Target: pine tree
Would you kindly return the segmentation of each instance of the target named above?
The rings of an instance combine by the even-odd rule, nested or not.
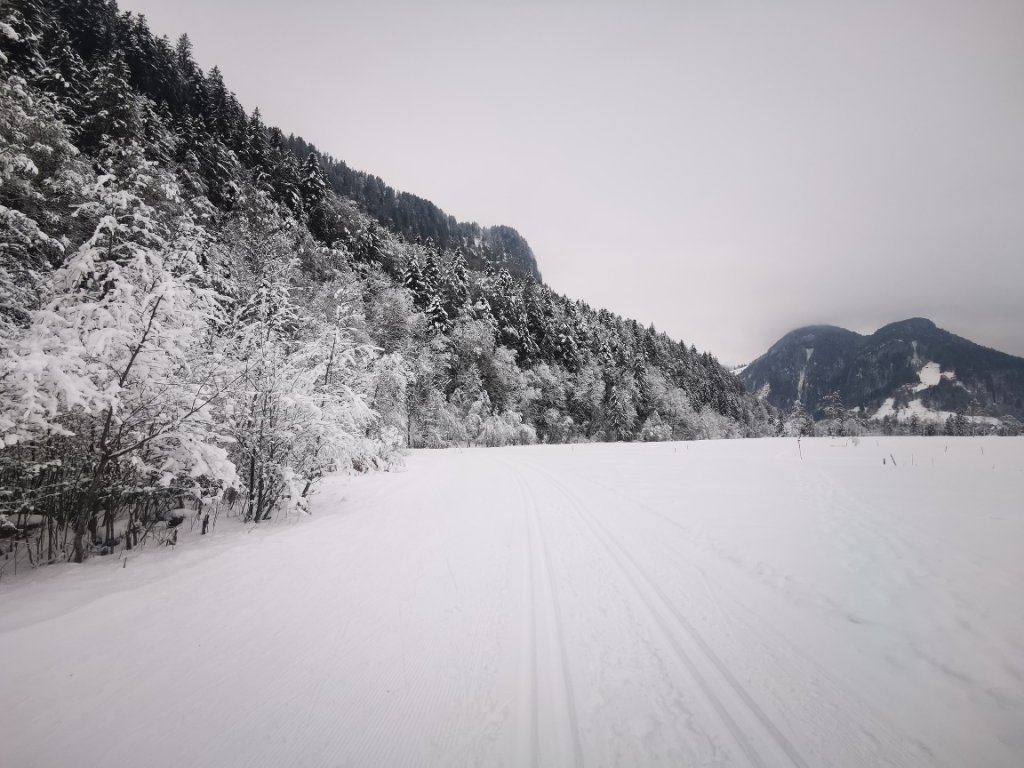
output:
[[[232,92],[228,91],[219,68],[214,66],[205,80],[205,109],[202,115],[211,134],[216,137],[229,148],[241,148],[245,131],[245,115]]]
[[[76,49],[86,64],[92,65],[109,57],[116,46],[118,27],[117,6],[108,0],[57,0],[53,4],[58,18],[68,33]]]
[[[422,311],[430,305],[431,295],[429,287],[424,278],[423,269],[416,254],[412,252],[402,276],[402,284],[411,295],[415,306]]]
[[[301,178],[300,190],[307,212],[314,210],[322,204],[327,194],[327,186],[317,156],[311,151],[303,162],[300,174]]]
[[[83,98],[83,112],[85,116],[82,122],[79,137],[79,145],[85,151],[94,154],[112,144],[123,145],[139,139],[143,136],[143,113],[138,100],[129,83],[129,74],[123,58],[118,52],[110,58],[100,63],[93,72],[90,84]]]
[[[45,67],[42,45],[42,39],[49,26],[42,3],[37,0],[24,0],[16,5],[12,4],[0,7],[0,63],[6,72],[16,73],[29,80],[35,80]]]
[[[328,213],[326,208],[327,190],[327,184],[317,157],[314,152],[309,152],[300,171],[300,190],[309,227],[314,237],[323,242],[329,240],[328,229]]]
[[[451,324],[450,318],[441,301],[439,295],[432,294],[426,310],[426,314],[431,327],[435,333],[442,334],[446,333],[450,330]]]
[[[301,179],[299,167],[295,157],[287,147],[284,135],[277,127],[269,130],[270,162],[270,176],[274,199],[293,213],[299,215],[303,209],[303,202],[301,192]]]
[[[181,117],[189,115],[198,118],[202,112],[200,106],[204,97],[203,74],[193,59],[191,42],[187,34],[182,34],[176,42],[170,55],[173,77],[168,86],[171,93],[175,114]]]
[[[269,189],[272,180],[271,174],[270,148],[267,138],[267,130],[263,123],[258,107],[246,123],[242,145],[239,155],[241,161],[244,166],[252,171],[254,180],[257,186],[262,189]]]
[[[85,64],[72,47],[71,41],[64,29],[59,27],[53,29],[50,40],[46,44],[47,53],[42,67],[35,78],[35,82],[42,88],[57,97],[67,117],[73,118],[82,113],[82,102],[87,76]]]
[[[124,14],[119,19],[118,49],[124,57],[130,76],[130,82],[137,91],[151,98],[165,99],[168,94],[165,72],[161,71],[158,42],[149,29],[145,16]]]
[[[67,212],[83,202],[84,181],[90,177],[89,168],[71,141],[71,130],[63,121],[57,107],[50,98],[30,92],[20,77],[0,80],[0,242],[0,340],[15,326],[25,326],[31,310],[38,308],[46,277],[66,259],[69,239],[76,243],[86,236],[90,225],[85,216],[70,219]]]
[[[443,283],[440,265],[440,255],[437,249],[432,244],[428,244],[427,249],[427,256],[423,263],[422,271],[424,283],[431,295],[436,295],[442,292],[443,288]]]
[[[455,318],[464,313],[468,303],[470,294],[469,278],[465,258],[460,248],[456,249],[451,258],[445,276],[445,282],[447,291],[445,308],[451,318]]]
[[[173,120],[165,102],[158,108],[154,109],[151,103],[145,103],[143,111],[143,133],[144,147],[147,158],[153,160],[162,165],[166,164],[175,156],[177,139],[171,128]]]

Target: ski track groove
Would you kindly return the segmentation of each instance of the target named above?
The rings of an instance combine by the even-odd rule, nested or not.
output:
[[[529,744],[526,750],[529,756],[529,766],[538,767],[540,754],[539,737],[537,647],[537,623],[533,559],[534,553],[533,535],[525,492],[521,483],[516,483],[522,505],[526,544],[524,562],[524,587],[523,591],[526,620],[524,624],[524,640],[523,647],[527,649],[527,660],[525,664],[530,673],[525,678],[528,682],[529,692],[520,699],[529,702],[529,713],[521,719],[529,723],[527,740]]]
[[[528,549],[527,554],[530,594],[531,654],[531,696],[532,702],[531,725],[531,765],[539,765],[541,756],[539,732],[539,678],[537,649],[539,634],[536,618],[537,599],[548,607],[551,634],[557,648],[557,659],[548,659],[560,668],[561,697],[560,707],[566,721],[571,742],[572,766],[583,766],[582,748],[568,653],[564,635],[564,622],[552,563],[536,498],[529,486],[518,473],[513,473],[523,506],[527,532]],[[543,576],[539,584],[533,573],[538,569],[533,562],[538,555]],[[552,765],[567,765],[561,761],[555,761]]]
[[[767,768],[779,763],[765,761],[757,748],[732,715],[722,699],[720,691],[732,692],[748,713],[747,721],[756,726],[762,735],[760,742],[777,753],[797,768],[809,768],[808,764],[790,741],[771,720],[697,631],[693,625],[673,604],[653,579],[628,551],[615,542],[605,526],[580,503],[573,492],[552,474],[532,463],[523,462],[524,466],[544,477],[563,496],[632,586],[634,591],[665,634],[671,646],[733,737],[734,741],[754,768]],[[704,666],[717,672],[723,684],[718,686],[719,693],[689,652],[681,645],[676,636],[666,624],[666,613],[682,629],[709,664]],[[651,598],[652,594],[664,608],[659,611]]]

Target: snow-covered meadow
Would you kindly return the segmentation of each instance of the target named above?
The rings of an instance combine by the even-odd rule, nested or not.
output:
[[[177,548],[151,547],[120,561],[111,557],[32,571],[0,581],[0,763],[6,766],[385,766],[454,765],[1019,766],[1024,741],[1024,438],[862,438],[556,446],[415,452],[400,473],[328,480],[310,517],[274,521],[257,529],[223,520],[212,537],[184,536]]]

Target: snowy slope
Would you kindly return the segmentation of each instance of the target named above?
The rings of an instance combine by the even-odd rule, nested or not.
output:
[[[920,398],[910,400],[903,407],[896,407],[896,397],[888,397],[871,417],[877,420],[889,417],[898,421],[908,421],[915,416],[922,421],[935,421],[943,424],[947,418],[958,415],[951,411],[945,411],[928,408]],[[906,385],[904,389],[914,393],[924,392],[938,385],[943,381],[955,381],[956,377],[954,372],[941,370],[941,366],[934,362],[924,362],[917,374],[920,383],[913,385]],[[973,423],[997,425],[1001,422],[997,417],[971,415],[964,417]]]
[[[106,766],[460,765],[1019,766],[1024,742],[1024,566],[1018,553],[1024,537],[1024,439],[869,438],[860,442],[772,440],[676,444],[564,446],[415,453],[403,473],[333,481],[318,501],[315,517],[246,533],[223,526],[216,536],[142,553],[121,569],[113,559],[45,569],[0,584],[0,738],[5,766],[101,765]]]

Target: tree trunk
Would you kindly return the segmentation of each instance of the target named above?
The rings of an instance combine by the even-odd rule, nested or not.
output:
[[[109,455],[103,454],[97,464],[85,498],[84,510],[79,510],[74,522],[73,557],[73,562],[82,563],[85,558],[84,536],[87,531],[94,527],[100,508],[99,489],[109,461]],[[111,416],[109,412],[102,439],[104,443],[108,433]]]
[[[104,513],[104,545],[112,548],[115,544],[114,535],[114,511],[113,504],[108,501],[108,506]]]
[[[255,472],[256,458],[254,449],[250,454],[249,478],[248,489],[248,511],[245,517],[246,521],[253,519],[255,512]]]
[[[76,518],[74,526],[73,549],[73,553],[72,562],[81,564],[84,560],[84,538],[87,528],[87,519],[83,515]]]
[[[265,493],[265,479],[264,472],[261,471],[258,484],[257,504],[256,523],[262,520],[264,515]]]

